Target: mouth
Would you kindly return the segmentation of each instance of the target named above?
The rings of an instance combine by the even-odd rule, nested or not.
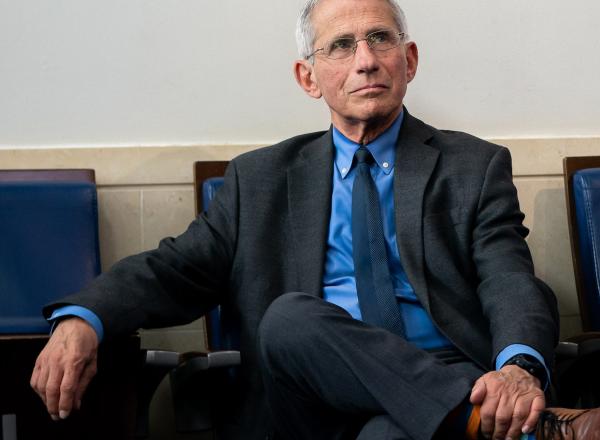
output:
[[[388,89],[387,85],[376,83],[372,84],[368,84],[358,88],[352,91],[351,93],[368,93],[366,94],[380,92]]]

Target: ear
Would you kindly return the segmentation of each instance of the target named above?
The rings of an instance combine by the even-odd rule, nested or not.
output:
[[[418,58],[419,58],[417,45],[414,42],[410,42],[405,45],[406,56],[407,60],[407,68],[406,72],[407,78],[407,83],[412,81],[416,75],[418,63]]]
[[[297,60],[294,64],[294,72],[296,80],[300,87],[310,96],[316,99],[322,98],[322,94],[315,77],[314,66],[307,60]]]

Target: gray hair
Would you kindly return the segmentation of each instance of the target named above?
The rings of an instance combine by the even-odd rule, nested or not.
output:
[[[301,58],[306,58],[313,52],[313,48],[315,36],[314,28],[311,19],[311,15],[320,0],[308,0],[301,11],[297,21],[296,36],[298,51]],[[408,30],[405,15],[397,0],[386,0],[392,9],[394,21],[395,21],[399,32],[408,33]]]

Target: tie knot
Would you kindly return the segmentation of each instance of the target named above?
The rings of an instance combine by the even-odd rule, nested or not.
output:
[[[373,157],[370,151],[366,148],[362,146],[355,152],[355,155],[356,159],[359,164],[364,163],[371,164],[369,163],[373,162]]]

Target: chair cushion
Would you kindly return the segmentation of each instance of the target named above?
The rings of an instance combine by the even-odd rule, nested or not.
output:
[[[590,320],[593,329],[600,330],[600,168],[591,168],[578,171],[573,176],[573,189],[576,213],[581,262],[581,266],[584,288],[584,293],[589,311]]]
[[[65,295],[76,292],[100,273],[96,189],[94,184],[79,182],[0,182],[0,294],[1,298],[0,317],[0,333],[47,333],[49,326],[41,314],[42,306]]]
[[[207,211],[210,204],[214,198],[218,189],[223,185],[224,181],[224,177],[213,177],[205,180],[202,185],[203,206],[202,207],[203,211]]]

